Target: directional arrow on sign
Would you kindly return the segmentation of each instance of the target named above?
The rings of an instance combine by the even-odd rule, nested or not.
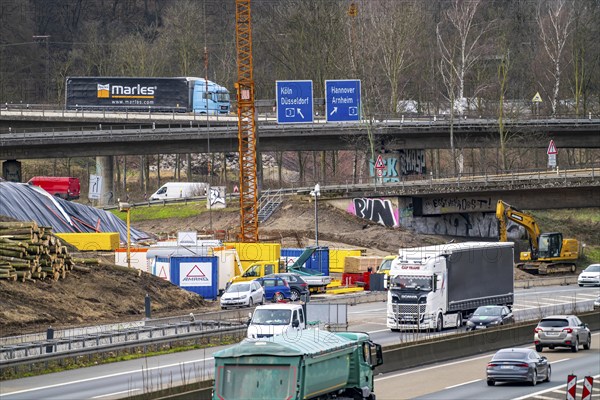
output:
[[[337,112],[338,108],[336,107],[335,106],[329,115],[332,115]]]
[[[297,108],[297,114],[301,116],[300,117],[304,119],[304,115],[302,113],[300,108]]]

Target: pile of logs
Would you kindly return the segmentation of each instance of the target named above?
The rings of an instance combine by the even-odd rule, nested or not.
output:
[[[27,281],[49,278],[55,280],[64,279],[67,272],[72,269],[74,265],[71,255],[68,254],[67,247],[62,244],[60,239],[51,233],[51,227],[40,227],[34,222],[0,222],[0,279]]]

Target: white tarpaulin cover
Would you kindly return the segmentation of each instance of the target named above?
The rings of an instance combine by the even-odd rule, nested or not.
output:
[[[52,227],[53,232],[61,233],[110,232],[119,232],[121,242],[127,242],[127,227],[124,222],[109,212],[100,209],[61,199],[51,195],[39,187],[23,183],[16,183],[4,181],[0,181],[0,214],[21,221],[34,221],[41,226]],[[132,242],[148,239],[149,235],[131,227],[131,238]]]

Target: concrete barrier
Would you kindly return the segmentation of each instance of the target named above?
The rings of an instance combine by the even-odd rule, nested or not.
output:
[[[516,347],[533,343],[534,329],[539,321],[532,321],[524,323],[477,331],[466,332],[460,335],[453,335],[440,340],[434,338],[421,342],[416,342],[384,347],[384,364],[376,369],[376,373],[384,373],[470,356],[493,351],[503,348]],[[589,325],[590,331],[600,330],[600,311],[594,311],[578,315],[580,319]]]
[[[538,321],[524,323],[508,326],[477,331],[466,332],[460,335],[454,335],[441,340],[433,338],[419,343],[410,343],[384,347],[384,364],[375,369],[375,374],[390,372],[466,357],[510,347],[516,347],[533,344],[533,331]],[[205,381],[198,384],[202,389],[195,390],[173,396],[151,397],[146,398],[194,399],[210,399],[212,391],[212,381]],[[600,330],[600,309],[578,315],[581,320],[586,323],[592,331]]]

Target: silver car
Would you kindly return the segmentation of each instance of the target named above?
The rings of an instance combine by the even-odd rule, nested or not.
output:
[[[556,347],[567,347],[571,348],[572,352],[577,352],[580,345],[583,345],[583,349],[588,350],[591,346],[591,333],[587,325],[574,315],[556,315],[543,318],[538,324],[534,331],[534,340],[536,351],[541,352],[546,347],[552,349]]]
[[[578,284],[580,287],[585,285],[589,285],[600,286],[600,264],[590,264],[586,269],[582,271],[578,277]]]

